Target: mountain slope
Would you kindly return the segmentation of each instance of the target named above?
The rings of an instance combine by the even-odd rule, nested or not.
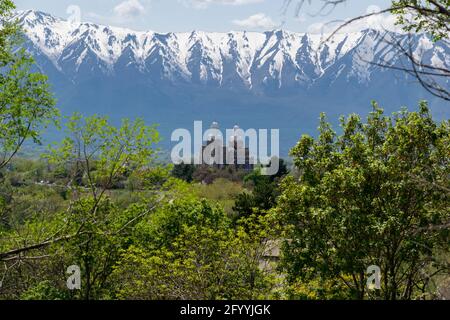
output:
[[[393,33],[387,34],[372,30],[336,35],[331,42],[323,43],[323,36],[277,30],[263,33],[247,32],[212,33],[199,32],[162,34],[149,31],[141,32],[87,23],[72,26],[66,21],[38,11],[23,11],[16,15],[28,38],[28,48],[33,52],[42,71],[48,74],[53,84],[62,109],[66,114],[75,110],[87,113],[106,113],[113,118],[142,116],[152,122],[160,122],[163,133],[169,138],[172,130],[179,127],[191,128],[193,120],[218,121],[229,128],[236,122],[243,127],[280,128],[283,142],[282,149],[284,153],[294,144],[301,132],[313,132],[319,112],[325,111],[335,118],[340,114],[350,112],[367,113],[370,109],[370,99],[377,99],[389,110],[397,110],[402,104],[413,108],[419,99],[431,100],[433,111],[440,118],[448,118],[450,108],[441,101],[427,95],[413,79],[402,73],[377,67],[374,63],[382,61],[400,66],[404,63],[396,53],[395,49],[384,41],[387,35],[405,44],[409,40],[407,36]],[[444,42],[434,43],[425,35],[417,35],[411,44],[415,55],[436,66],[450,67],[450,45]]]

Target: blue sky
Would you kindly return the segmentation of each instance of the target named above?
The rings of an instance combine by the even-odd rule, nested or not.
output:
[[[293,0],[285,15],[282,13],[283,3],[287,0],[94,0],[14,0],[19,10],[35,9],[47,12],[62,17],[68,17],[67,8],[71,6],[78,6],[81,11],[81,20],[102,24],[118,26],[139,30],[151,30],[159,32],[176,32],[198,30],[224,32],[234,30],[240,30],[259,31],[280,28],[293,31],[304,32],[309,31],[320,23],[332,20],[350,18],[365,13],[369,10],[388,7],[390,0],[348,0],[346,4],[340,5],[327,15],[316,15],[322,0],[312,0],[312,5],[305,4],[300,15],[295,15],[295,4],[301,0]],[[363,23],[358,27],[364,27]]]

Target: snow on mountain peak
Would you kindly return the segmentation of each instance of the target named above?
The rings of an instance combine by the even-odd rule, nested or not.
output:
[[[73,24],[67,21],[39,11],[28,10],[19,12],[14,16],[24,29],[34,48],[40,51],[51,60],[57,69],[65,73],[78,72],[83,65],[96,61],[100,70],[113,73],[120,66],[128,68],[135,67],[142,73],[159,73],[161,77],[172,80],[178,79],[219,84],[241,82],[245,87],[252,88],[256,82],[275,82],[278,87],[292,82],[309,83],[322,76],[330,69],[339,76],[344,69],[350,67],[347,77],[356,77],[362,82],[370,80],[371,62],[381,58],[397,59],[392,49],[383,42],[379,31],[369,30],[345,34],[340,33],[324,44],[327,35],[297,33],[284,30],[275,30],[262,33],[241,31],[222,33],[195,31],[186,33],[158,33],[150,31],[138,31],[89,23]],[[429,61],[437,65],[449,65],[450,57],[448,43],[436,46],[424,35],[419,39],[415,54],[422,55],[430,53]],[[352,55],[349,61],[343,62],[348,55]],[[90,66],[91,71],[96,66]]]

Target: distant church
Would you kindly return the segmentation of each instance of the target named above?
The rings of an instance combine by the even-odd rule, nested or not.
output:
[[[250,152],[249,148],[244,145],[244,138],[237,133],[241,129],[237,125],[233,127],[234,133],[229,139],[228,144],[224,144],[216,135],[212,134],[209,135],[206,143],[202,148],[202,164],[211,165],[219,169],[231,167],[237,170],[253,171],[254,167],[254,159]],[[219,131],[219,125],[217,122],[213,122],[210,129]],[[205,153],[206,157],[210,157],[209,159],[205,159]]]

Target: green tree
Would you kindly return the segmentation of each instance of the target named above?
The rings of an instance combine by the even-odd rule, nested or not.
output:
[[[67,188],[70,193],[70,201],[67,209],[52,217],[38,221],[30,219],[22,224],[22,233],[28,235],[19,241],[23,246],[17,248],[17,241],[6,241],[6,246],[0,253],[0,259],[6,261],[22,260],[25,255],[39,263],[52,255],[51,264],[59,259],[67,262],[63,265],[55,266],[60,273],[56,278],[51,273],[46,275],[53,279],[56,289],[58,281],[65,277],[65,268],[75,264],[80,266],[83,274],[82,291],[71,298],[89,299],[108,297],[108,279],[120,249],[127,246],[130,230],[159,204],[163,196],[158,190],[147,190],[143,199],[121,209],[110,194],[114,181],[129,171],[140,173],[145,177],[147,172],[154,166],[155,154],[154,144],[158,141],[158,134],[154,127],[147,126],[140,120],[132,122],[125,119],[119,129],[110,124],[106,118],[95,116],[85,118],[76,113],[67,123],[67,136],[59,146],[53,148],[46,156],[50,163],[60,167],[67,167],[71,177]],[[77,181],[75,177],[80,177],[82,184]],[[41,286],[37,285],[36,290],[40,291]],[[34,292],[33,287],[26,288]]]
[[[250,192],[246,191],[236,196],[233,209],[237,215],[236,219],[247,218],[254,214],[264,214],[276,205],[276,200],[279,195],[279,189],[278,185],[281,178],[288,174],[287,167],[283,159],[280,159],[280,169],[276,175],[268,176],[261,175],[260,169],[255,170],[244,178],[244,182],[251,185],[252,191]]]
[[[106,193],[113,185],[116,179],[129,172],[142,172],[154,165],[155,153],[154,144],[159,141],[159,136],[154,127],[146,126],[142,120],[131,122],[125,119],[119,128],[111,125],[105,117],[94,116],[85,118],[78,114],[74,114],[67,124],[67,135],[58,148],[54,148],[47,156],[51,163],[60,166],[68,166],[72,168],[73,186],[79,195],[73,204],[70,213],[72,220],[71,228],[76,236],[71,241],[75,260],[81,264],[84,276],[83,288],[83,298],[88,299],[100,297],[108,276],[115,261],[118,250],[126,237],[126,231],[136,223],[145,215],[150,213],[150,209],[157,197],[150,197],[147,201],[148,208],[143,205],[136,205],[122,214],[118,214],[117,210]],[[88,196],[79,188],[80,180],[85,180],[89,191]],[[127,217],[126,221],[121,221],[123,216]]]
[[[430,279],[443,272],[449,273],[448,264],[440,264],[436,257],[439,252],[448,252],[449,194],[432,186],[436,183],[448,186],[449,168],[449,145],[450,133],[449,120],[438,124],[433,121],[426,104],[422,101],[419,112],[408,112],[404,110],[388,118],[377,105],[364,124],[357,114],[341,119],[342,133],[338,137],[322,115],[318,139],[305,135],[291,152],[295,165],[300,173],[300,178],[289,177],[284,180],[276,212],[286,224],[287,228],[284,265],[290,284],[301,280],[307,282],[318,278],[324,281],[339,279],[355,298],[410,299],[420,297],[429,289]],[[381,267],[381,290],[373,292],[366,291],[367,277],[365,273],[370,264]],[[418,178],[426,183],[417,183]]]
[[[169,247],[174,240],[182,231],[185,226],[207,226],[212,229],[217,230],[226,226],[228,222],[221,207],[212,205],[205,200],[198,201],[194,195],[187,195],[181,199],[165,205],[147,219],[138,225],[135,230],[136,239],[139,239],[141,245],[145,246],[150,249],[152,248],[157,249],[164,246]]]
[[[69,120],[67,124],[67,136],[57,148],[51,148],[50,153],[45,156],[51,164],[59,166],[69,166],[71,170],[71,184],[78,186],[85,183],[94,199],[99,202],[107,190],[113,187],[116,180],[131,171],[138,172],[153,165],[156,152],[154,145],[159,142],[159,135],[155,127],[146,126],[141,118],[132,123],[127,119],[123,119],[121,127],[117,128],[109,123],[107,117],[94,116],[85,118],[76,112]]]
[[[417,33],[422,32],[427,32],[433,35],[435,41],[448,38],[450,33],[450,1],[446,0],[398,0],[392,2],[393,13],[397,15],[397,23],[402,26],[404,30],[408,32],[413,31]]]
[[[273,275],[273,268],[261,267],[263,255],[267,245],[267,233],[262,232],[262,222],[249,233],[242,228],[234,230],[222,209],[205,201],[191,198],[178,201],[168,205],[137,227],[138,235],[134,238],[141,240],[125,251],[115,268],[114,273],[116,295],[120,299],[258,299],[270,297],[276,279]]]
[[[172,175],[177,178],[184,180],[188,182],[192,182],[193,181],[193,177],[195,170],[195,166],[196,165],[180,163],[182,164],[175,165],[172,171]]]
[[[273,208],[276,204],[276,200],[279,194],[278,185],[265,176],[261,176],[258,180],[251,193],[247,191],[237,195],[233,209],[237,214],[237,218],[249,217],[253,214],[265,214],[269,209]]]
[[[41,143],[40,132],[51,123],[55,124],[58,114],[53,96],[50,92],[46,76],[32,71],[34,60],[22,46],[23,42],[21,31],[11,17],[12,10],[15,8],[13,2],[8,0],[0,0],[0,120],[0,169],[6,166],[19,151],[27,139],[37,143]]]

